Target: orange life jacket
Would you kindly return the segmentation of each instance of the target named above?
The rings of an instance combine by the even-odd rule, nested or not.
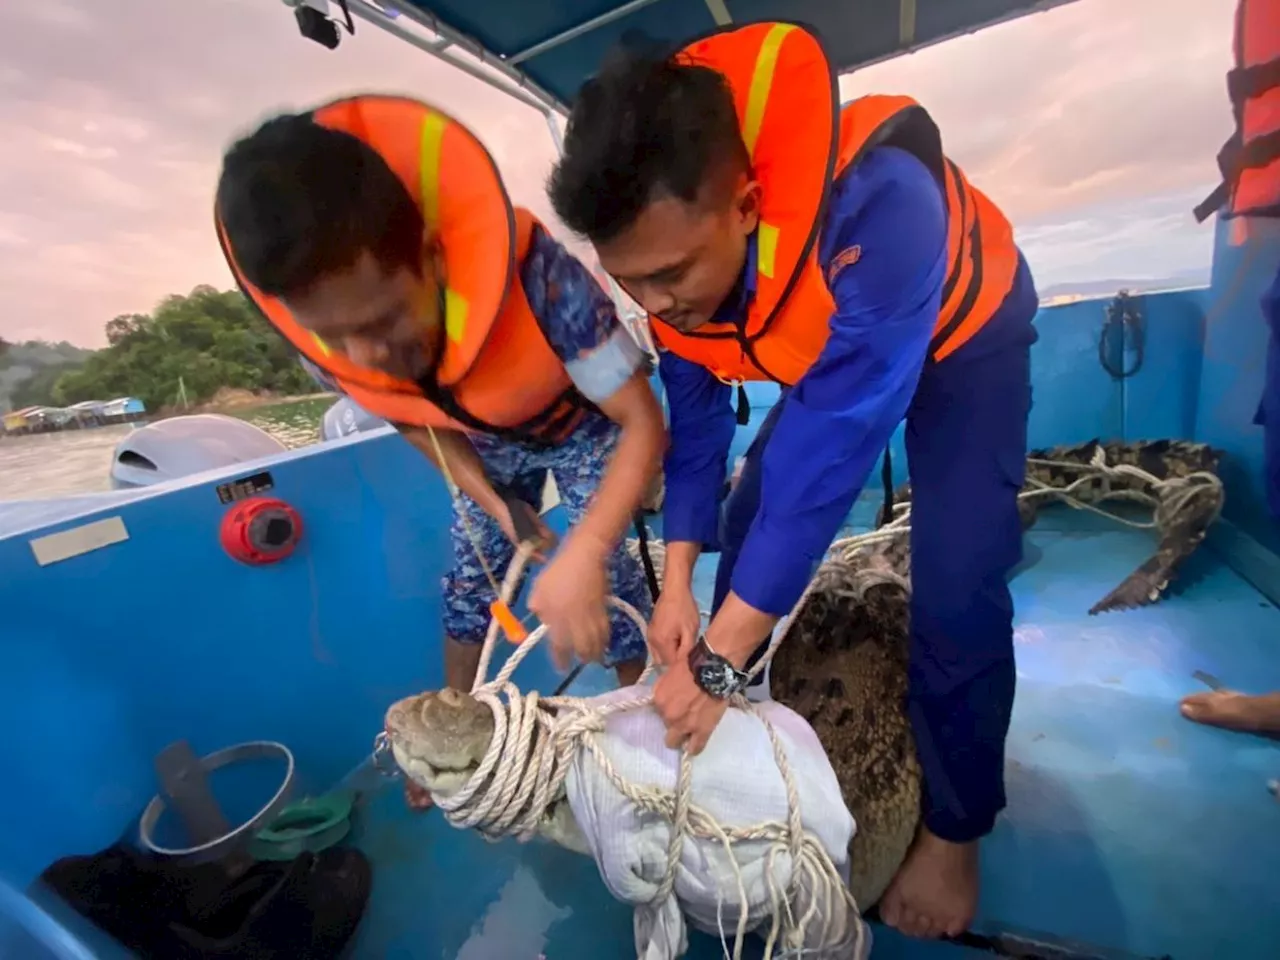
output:
[[[1239,0],[1234,27],[1234,69],[1228,73],[1228,90],[1237,129],[1218,154],[1218,163],[1224,181],[1194,212],[1199,222],[1222,208],[1224,218],[1247,216],[1280,217],[1280,0]]]
[[[874,146],[891,145],[909,150],[928,166],[945,192],[949,214],[948,251],[950,262],[930,351],[937,361],[949,356],[983,327],[1012,289],[1019,259],[1010,223],[991,201],[968,183],[959,169],[944,156],[937,127],[919,104],[906,96],[867,96],[839,108],[837,78],[818,39],[801,26],[770,21],[722,31],[688,46],[680,55],[720,71],[732,85],[741,131],[763,192],[757,236],[756,291],[740,322],[710,322],[684,335],[656,317],[650,317],[656,340],[666,349],[709,369],[724,381],[772,380],[793,385],[817,359],[829,335],[829,321],[835,306],[816,256],[822,216],[833,181]]]
[[[419,202],[425,223],[439,231],[446,272],[444,350],[433,374],[420,382],[400,379],[357,363],[301,325],[281,301],[253,287],[240,272],[218,216],[216,226],[226,259],[243,292],[302,355],[331,376],[350,398],[371,413],[397,424],[449,428],[536,443],[554,443],[575,428],[590,405],[574,388],[564,366],[546,340],[530,308],[519,279],[519,266],[526,254],[537,220],[525,209],[513,209],[492,158],[469,130],[437,109],[408,98],[370,95],[336,101],[312,111],[313,122],[356,136],[377,151]]]

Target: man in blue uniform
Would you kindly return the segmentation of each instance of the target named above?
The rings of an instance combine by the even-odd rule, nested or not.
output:
[[[1016,495],[1023,483],[1036,291],[1003,215],[940,156],[936,130],[918,106],[869,97],[845,107],[834,150],[820,142],[807,157],[797,145],[825,121],[812,105],[836,101],[828,72],[813,68],[816,41],[794,25],[747,26],[700,42],[687,58],[620,57],[584,86],[569,122],[564,155],[549,185],[555,209],[570,228],[591,239],[604,266],[651,315],[669,409],[670,448],[665,460],[666,581],[650,627],[650,647],[668,666],[654,695],[673,744],[700,750],[724,713],[725,695],[799,598],[897,425],[904,420],[913,492],[912,633],[909,710],[925,775],[924,825],[907,861],[881,902],[881,916],[910,935],[929,937],[959,933],[971,922],[978,896],[978,845],[1005,804],[1002,763],[1015,683],[1008,574],[1022,556]],[[717,504],[735,424],[731,378],[764,379],[757,371],[804,354],[804,341],[817,343],[753,440],[740,480],[720,512]],[[712,621],[703,634],[689,581],[700,550],[720,550]],[[792,213],[808,202],[801,191],[833,154],[843,159],[807,223]],[[782,263],[787,237],[815,236],[816,268],[830,296],[824,309],[802,253]],[[717,685],[706,677],[723,676],[725,660],[737,679]],[[772,87],[756,82],[763,62]],[[803,309],[789,308],[803,289]]]

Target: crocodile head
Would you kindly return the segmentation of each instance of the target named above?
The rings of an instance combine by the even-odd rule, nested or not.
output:
[[[489,708],[465,693],[450,688],[409,696],[393,704],[386,713],[385,727],[396,762],[411,780],[435,794],[447,797],[461,789],[475,772],[490,746],[495,729],[494,718]]]

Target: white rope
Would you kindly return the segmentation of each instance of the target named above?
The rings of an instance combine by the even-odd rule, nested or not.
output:
[[[1222,480],[1213,472],[1199,471],[1184,476],[1163,479],[1130,464],[1108,464],[1103,446],[1099,445],[1089,463],[1028,458],[1028,465],[1060,468],[1079,472],[1083,475],[1065,487],[1057,488],[1031,478],[1038,488],[1019,492],[1018,500],[1056,499],[1075,509],[1084,509],[1132,528],[1166,530],[1175,522],[1197,493],[1205,487],[1214,487],[1218,492],[1216,509],[1210,521],[1216,520],[1222,509]],[[838,540],[829,548],[828,557],[849,561],[862,549],[873,544],[897,538],[910,532],[910,502],[895,504],[893,521],[878,529]],[[1097,500],[1127,500],[1154,508],[1153,520],[1135,521],[1106,510],[1084,499],[1080,494],[1100,476],[1107,482],[1112,478],[1131,477],[1143,483],[1149,490],[1114,488],[1108,482],[1096,496]],[[894,582],[909,590],[909,582],[902,576],[891,571],[868,569],[858,571],[856,588],[859,596],[873,582]],[[815,581],[825,572],[820,566]]]
[[[492,839],[511,834],[527,841],[539,827],[552,800],[559,795],[576,749],[588,748],[613,786],[639,806],[673,822],[664,879],[649,906],[659,910],[673,894],[676,873],[686,835],[722,842],[733,865],[741,907],[732,960],[740,960],[746,929],[747,901],[743,878],[731,851],[732,841],[771,840],[769,867],[780,847],[791,856],[791,887],[785,896],[769,876],[772,924],[764,955],[769,959],[780,934],[788,948],[804,948],[805,932],[818,913],[823,946],[847,946],[851,938],[855,957],[863,956],[865,932],[856,902],[824,848],[811,834],[803,831],[795,785],[787,759],[772,725],[739,693],[729,704],[753,714],[764,724],[787,792],[788,816],[786,824],[770,823],[726,830],[691,802],[691,758],[683,745],[675,794],[633,785],[621,778],[595,739],[610,714],[651,704],[651,689],[605,706],[574,697],[540,698],[535,691],[524,696],[509,680],[515,669],[547,632],[542,624],[521,642],[493,681],[485,682],[501,627],[496,615],[489,624],[471,694],[492,711],[496,727],[486,756],[461,790],[449,797],[432,795],[434,803],[454,826],[473,828]],[[521,544],[499,588],[467,519],[460,490],[434,429],[427,427],[438,461],[482,567],[506,611],[535,546]],[[814,900],[797,923],[791,909],[803,878],[811,880]],[[624,612],[645,633],[648,626],[637,610],[612,595],[607,601]],[[753,679],[769,662],[780,638],[776,638],[750,675]],[[651,653],[638,683],[643,684],[655,668]],[[841,897],[847,902],[848,911],[833,909]]]
[[[1128,464],[1108,464],[1104,446],[1098,445],[1089,464],[1067,461],[1054,461],[1031,458],[1026,462],[1030,465],[1072,469],[1084,475],[1064,488],[1056,488],[1032,479],[1039,489],[1021,492],[1019,499],[1055,498],[1076,509],[1085,509],[1130,527],[1141,529],[1168,529],[1200,490],[1206,486],[1216,488],[1218,504],[1210,523],[1217,519],[1222,507],[1222,481],[1216,474],[1208,471],[1196,471],[1184,477],[1170,477],[1163,480],[1136,466]],[[1133,477],[1148,487],[1150,491],[1111,489],[1109,482],[1099,496],[1099,500],[1130,500],[1156,509],[1152,520],[1147,522],[1133,521],[1101,508],[1078,497],[1077,492],[1097,478],[1100,473],[1107,480],[1113,477]],[[1167,491],[1173,491],[1167,496],[1162,495]]]
[[[734,869],[739,909],[732,954],[725,948],[725,955],[740,960],[747,932],[747,892],[731,848],[735,842],[769,842],[766,883],[770,899],[771,924],[766,941],[765,958],[800,952],[852,946],[854,957],[862,956],[865,933],[857,904],[828,853],[815,836],[803,828],[795,782],[780,739],[770,722],[740,694],[731,699],[731,706],[754,714],[764,726],[787,793],[788,812],[786,822],[764,822],[742,827],[726,827],[691,801],[692,758],[682,746],[675,793],[631,783],[618,773],[597,738],[610,715],[652,704],[652,688],[638,689],[635,695],[603,704],[572,696],[542,698],[537,692],[523,693],[509,680],[520,663],[545,636],[546,626],[539,625],[513,652],[493,680],[484,681],[501,631],[496,619],[489,626],[471,696],[491,709],[495,731],[485,756],[462,789],[450,796],[432,795],[435,804],[454,827],[476,830],[491,840],[513,835],[523,842],[538,832],[553,801],[562,794],[564,782],[577,751],[587,749],[613,787],[639,808],[673,823],[664,876],[649,907],[657,910],[673,895],[678,867],[686,838],[713,841],[723,846]],[[517,551],[502,585],[501,600],[508,603],[533,550],[526,546]],[[777,856],[786,853],[791,861],[791,879],[785,891],[773,875]],[[640,613],[620,598],[607,598],[644,632],[648,627]],[[768,662],[782,637],[777,635],[762,660],[749,672],[753,678]],[[655,665],[651,656],[640,678],[641,684],[652,675]],[[801,892],[809,891],[810,902],[797,917]],[[816,923],[816,938],[805,937]]]
[[[1184,477],[1161,478],[1130,464],[1108,464],[1105,449],[1099,444],[1089,463],[1028,458],[1028,465],[1070,470],[1083,474],[1065,487],[1057,488],[1031,478],[1038,488],[1019,492],[1018,500],[1056,499],[1075,509],[1087,510],[1124,525],[1139,529],[1169,529],[1198,492],[1205,487],[1215,488],[1217,501],[1211,524],[1222,512],[1222,481],[1214,472],[1196,471]],[[910,532],[911,503],[895,503],[892,520],[879,528],[833,541],[808,588],[793,609],[783,629],[775,632],[774,639],[761,663],[751,672],[754,677],[787,634],[809,595],[816,591],[862,600],[867,588],[878,583],[893,583],[910,593],[910,578],[890,568],[854,567],[853,560],[868,546],[894,540]],[[1130,500],[1155,509],[1152,521],[1134,521],[1084,500],[1080,493],[1101,476],[1105,480],[1130,476],[1148,487],[1149,491],[1113,488],[1108,481],[1095,498],[1099,500]],[[649,552],[660,584],[663,580],[665,543],[651,539]],[[638,558],[638,541],[628,540],[628,546]]]
[[[828,947],[852,942],[855,956],[862,956],[864,932],[857,905],[829,855],[813,835],[803,829],[794,778],[775,729],[743,695],[734,695],[730,705],[758,716],[766,731],[787,792],[788,820],[739,828],[726,828],[691,801],[691,755],[682,747],[675,793],[629,783],[616,770],[597,739],[610,715],[652,704],[652,689],[602,704],[571,696],[543,698],[536,692],[522,693],[509,678],[547,633],[541,624],[517,647],[493,680],[485,681],[501,629],[495,617],[485,639],[471,695],[492,711],[495,732],[484,758],[462,789],[448,797],[432,795],[436,805],[454,827],[474,829],[492,840],[508,835],[527,841],[539,830],[553,801],[562,795],[564,782],[577,751],[587,749],[612,785],[638,807],[673,824],[663,880],[649,906],[658,909],[672,895],[685,838],[709,840],[723,845],[734,868],[740,909],[731,958],[739,960],[747,928],[746,893],[741,872],[732,854],[733,842],[769,841],[767,881],[772,919],[764,957],[801,955],[823,949],[805,945],[805,933],[815,921],[821,924],[821,943]],[[1163,480],[1133,465],[1108,464],[1101,445],[1090,462],[1029,460],[1029,464],[1075,470],[1084,475],[1063,489],[1042,484],[1019,494],[1019,499],[1053,498],[1137,528],[1163,527],[1173,521],[1203,485],[1221,487],[1221,480],[1209,471]],[[815,589],[862,594],[873,583],[894,583],[909,591],[909,578],[889,568],[849,569],[858,552],[869,546],[910,533],[910,503],[896,505],[891,521],[881,528],[835,541],[818,571],[749,675],[754,679],[766,666],[797,620],[796,616]],[[1096,499],[1126,499],[1155,507],[1155,518],[1146,524],[1127,520],[1085,501],[1079,493],[1100,475],[1106,479],[1134,477],[1149,489],[1141,491],[1104,487]],[[525,544],[511,562],[498,596],[508,604],[533,549]],[[785,892],[775,881],[773,867],[782,852],[791,856],[791,882]],[[644,632],[648,627],[640,613],[618,597],[607,598]],[[664,572],[665,545],[655,540],[650,550],[660,583]],[[801,916],[796,916],[800,892],[807,887],[813,898]],[[639,683],[651,677],[655,666],[651,655]],[[842,898],[850,910],[835,909]]]

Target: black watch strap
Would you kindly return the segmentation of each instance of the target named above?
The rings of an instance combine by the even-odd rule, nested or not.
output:
[[[746,688],[749,674],[736,668],[728,660],[711,649],[704,635],[699,637],[689,655],[689,666],[699,688],[709,695],[718,699],[726,699]]]

